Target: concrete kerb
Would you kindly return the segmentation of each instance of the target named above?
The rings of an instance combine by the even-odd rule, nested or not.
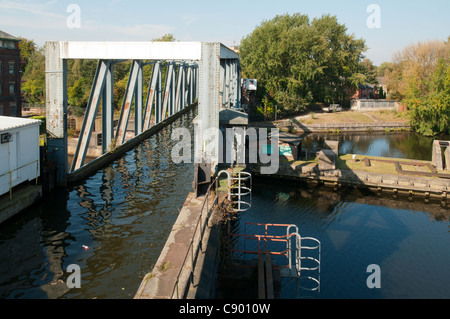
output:
[[[177,219],[173,226],[168,238],[154,267],[151,273],[147,274],[141,283],[135,295],[134,299],[182,299],[187,297],[188,291],[191,296],[196,294],[192,289],[192,266],[194,266],[194,291],[199,283],[196,277],[202,273],[202,268],[205,261],[206,247],[210,236],[211,224],[205,225],[209,220],[205,208],[202,215],[201,214],[205,197],[196,198],[194,193],[189,193]],[[202,227],[205,226],[205,231],[202,237]],[[201,215],[201,222],[197,228],[197,225]],[[209,203],[210,210],[213,203]],[[194,242],[191,247],[191,240]],[[194,259],[194,265],[191,264]],[[199,245],[202,245],[199,250]]]
[[[42,186],[26,185],[28,186],[20,186],[13,190],[13,196],[10,200],[9,193],[0,197],[0,224],[11,218],[37,202],[42,199]]]
[[[196,213],[192,208],[193,201],[198,201],[192,192],[187,197],[179,216],[173,226],[168,238],[154,267],[152,272],[146,275],[139,288],[135,296],[136,299],[171,299],[176,283],[179,272],[189,248],[190,239],[192,238],[194,223],[197,219],[194,215],[200,214],[199,209]],[[187,281],[183,273],[180,277],[180,281]],[[191,233],[191,237],[186,237],[188,233]],[[199,202],[197,207],[201,207]]]

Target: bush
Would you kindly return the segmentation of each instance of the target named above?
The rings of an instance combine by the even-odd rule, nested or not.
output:
[[[303,111],[306,110],[307,105],[309,104],[307,100],[297,95],[293,95],[289,94],[288,93],[283,91],[280,91],[275,94],[275,98],[278,103],[281,107],[281,111],[282,115],[285,115],[298,113]]]
[[[35,119],[40,120],[42,121],[40,125],[40,130],[39,128],[40,134],[46,134],[46,117],[44,116],[34,116],[32,117],[31,118],[31,119]]]

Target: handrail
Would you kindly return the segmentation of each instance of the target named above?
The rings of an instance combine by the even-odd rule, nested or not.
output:
[[[10,199],[11,201],[12,199],[12,176],[13,172],[17,171],[35,163],[37,164],[36,167],[36,176],[35,181],[36,179],[36,185],[38,184],[39,170],[39,159],[38,159],[14,169],[0,175],[0,178],[8,174],[10,175],[9,187]]]
[[[207,223],[209,222],[210,212],[216,203],[218,199],[218,189],[217,185],[218,181],[218,175],[213,182],[209,186],[207,192],[203,201],[202,206],[198,220],[187,251],[185,256],[183,262],[176,279],[175,285],[172,292],[171,298],[173,299],[175,291],[175,289],[177,294],[176,299],[180,297],[179,287],[180,279],[182,273],[188,261],[189,254],[190,252],[191,257],[190,278],[193,282],[195,263],[200,249]],[[194,242],[195,236],[203,219],[203,212],[206,204],[207,214],[205,222],[202,226],[201,233],[197,248],[194,254]],[[214,184],[216,191],[215,196],[212,203],[211,210],[209,207],[209,197],[211,194],[211,189]]]
[[[190,278],[192,283],[194,276],[195,265],[203,239],[206,227],[211,216],[212,209],[217,203],[219,195],[219,189],[218,184],[219,178],[221,174],[226,172],[228,175],[228,188],[229,186],[228,194],[228,198],[234,195],[230,192],[231,187],[230,182],[235,179],[238,180],[240,185],[241,179],[248,180],[249,178],[251,182],[251,174],[246,172],[240,172],[238,174],[237,178],[230,175],[231,172],[225,171],[220,171],[209,186],[202,204],[202,206],[198,220],[188,248],[181,267],[180,267],[172,293],[171,298],[173,298],[176,291],[176,298],[180,297],[179,287],[180,285],[180,278],[183,271],[188,261],[189,255],[190,254],[191,265],[190,270]],[[201,233],[198,243],[197,247],[194,252],[194,240],[199,229],[199,226],[201,226]],[[209,208],[209,203],[211,192],[214,185],[215,191],[215,196],[212,202],[212,206]],[[241,178],[241,173],[247,174],[248,176]],[[207,216],[204,216],[204,210],[206,204],[206,212]],[[204,218],[205,221],[203,225],[201,225]],[[186,293],[184,291],[182,294]],[[249,205],[248,203],[245,204]]]
[[[245,249],[246,250],[235,249],[231,249],[232,252],[240,252],[246,254],[255,254],[259,253],[261,245],[261,241],[264,241],[265,246],[264,251],[272,255],[276,255],[285,256],[287,260],[287,264],[276,268],[280,269],[287,268],[291,269],[292,267],[291,253],[292,248],[290,242],[291,238],[298,235],[298,229],[296,225],[288,224],[261,223],[251,223],[247,222],[246,225],[264,226],[264,234],[259,235],[257,234],[235,234],[229,233],[229,236],[238,237],[243,237],[250,240],[258,240],[258,251]],[[271,250],[269,251],[267,246],[268,242],[286,242],[286,250],[276,251]],[[286,227],[287,231],[285,235],[268,235],[268,227]],[[295,232],[290,232],[290,228],[295,228]]]
[[[230,248],[231,253],[255,254],[259,254],[261,250],[261,244],[263,241],[265,245],[263,251],[272,255],[286,257],[288,263],[275,266],[273,267],[280,270],[288,269],[287,276],[291,276],[295,273],[298,278],[307,279],[311,280],[317,284],[313,289],[304,288],[307,290],[314,291],[320,291],[321,242],[317,239],[312,237],[301,237],[298,231],[298,227],[293,224],[253,223],[244,223],[248,225],[264,226],[264,234],[234,234],[229,232],[228,236],[236,237],[240,237],[251,240],[257,240],[258,242],[257,250],[245,249],[236,249]],[[269,227],[286,227],[286,233],[282,235],[269,235]],[[286,249],[281,248],[277,250],[271,249],[269,251],[268,242],[286,242]],[[302,255],[302,250],[318,250],[318,256],[316,257]],[[301,278],[300,273],[303,271],[318,271],[318,278],[303,274]],[[313,265],[302,265],[302,261],[308,261]],[[302,244],[306,241],[312,241],[314,244],[306,245]],[[292,246],[291,239],[295,237],[295,247]],[[292,257],[293,249],[295,249],[295,258]],[[291,264],[294,258],[295,265]]]

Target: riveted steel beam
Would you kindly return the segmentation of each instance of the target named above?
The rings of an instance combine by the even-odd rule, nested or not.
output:
[[[166,76],[165,91],[164,89],[163,104],[162,108],[161,119],[162,121],[166,119],[168,110],[170,107],[169,103],[171,98],[172,92],[171,93],[172,84],[172,80],[174,76],[173,71],[174,67],[173,63],[169,63],[167,70]]]
[[[211,163],[212,170],[215,170],[218,163],[218,154],[206,154],[206,144],[212,149],[219,150],[219,140],[212,141],[208,140],[208,132],[212,129],[219,129],[219,110],[221,107],[219,98],[220,94],[220,52],[221,48],[219,43],[202,43],[202,49],[201,60],[199,64],[199,80],[198,111],[198,117],[195,141],[195,159],[196,163],[200,163],[206,161]]]
[[[150,86],[148,92],[147,100],[145,110],[143,129],[146,130],[150,128],[152,112],[157,108],[152,106],[156,103],[155,102],[157,93],[157,86],[160,75],[161,69],[161,62],[157,61],[159,62],[154,63],[151,77],[150,82]]]
[[[107,71],[109,68],[110,63],[107,61],[100,61],[98,65],[92,89],[86,111],[80,135],[74,155],[71,167],[71,172],[83,166],[90,140],[101,97],[102,97]]]
[[[126,135],[129,118],[131,111],[132,103],[135,93],[139,77],[139,73],[142,72],[142,61],[133,61],[128,81],[120,117],[119,122],[116,133],[116,145],[120,145],[124,143]]]
[[[102,107],[102,152],[105,153],[110,150],[113,146],[114,132],[114,94],[113,90],[114,68],[114,63],[110,63],[109,67],[106,72],[105,85],[103,94]]]
[[[97,113],[101,102],[102,108],[102,152],[105,156],[111,149],[124,143],[129,119],[134,101],[135,115],[135,137],[152,127],[154,116],[154,124],[158,124],[198,99],[201,130],[218,126],[218,109],[224,106],[225,96],[222,88],[218,84],[218,73],[223,60],[232,68],[240,60],[237,54],[220,43],[184,42],[163,43],[159,42],[46,42],[46,102],[47,106],[48,158],[55,161],[57,170],[58,186],[65,186],[67,175],[81,168],[84,164]],[[100,60],[92,88],[81,134],[75,152],[72,166],[68,170],[67,151],[68,146],[67,129],[67,59],[95,59]],[[115,131],[113,114],[114,108],[113,89],[114,64],[129,60],[133,61],[117,127]],[[146,63],[154,65],[147,98],[144,106],[143,87],[143,67]],[[239,88],[239,83],[230,74],[226,80],[233,83],[228,84],[227,93],[231,93],[230,87]],[[233,104],[228,97],[226,106]],[[223,98],[218,102],[220,93]],[[212,68],[208,72],[205,68]],[[233,98],[236,92],[234,88]],[[205,151],[201,147],[200,152]]]
[[[181,110],[184,106],[183,104],[184,102],[183,96],[185,95],[181,92],[184,92],[184,80],[183,82],[184,74],[184,64],[180,64],[178,67],[177,81],[176,92],[176,96],[174,106],[174,111],[177,112]]]
[[[67,181],[66,177],[68,173],[67,127],[67,61],[61,57],[61,42],[47,42],[45,46],[45,71],[46,93],[46,119],[47,141],[47,160],[56,163],[56,173],[57,185],[65,186]]]
[[[136,85],[135,98],[135,110],[134,108],[135,116],[135,136],[137,136],[143,132],[143,64],[141,60],[139,63],[138,61],[138,72],[136,81],[137,81]]]

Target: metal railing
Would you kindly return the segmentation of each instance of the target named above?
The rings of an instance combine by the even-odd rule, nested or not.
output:
[[[237,234],[229,233],[229,236],[241,237],[245,240],[257,240],[257,250],[247,249],[230,249],[231,253],[240,253],[244,255],[258,255],[262,253],[268,253],[275,257],[282,257],[286,263],[273,263],[273,268],[279,270],[281,277],[298,278],[304,282],[308,280],[308,284],[299,283],[299,288],[304,290],[320,292],[320,277],[321,255],[321,245],[320,241],[312,237],[300,237],[297,225],[287,224],[244,223],[245,225],[264,226],[264,234]],[[278,227],[286,227],[286,235],[270,235],[268,229],[269,227],[273,228]],[[271,242],[285,244],[285,245],[277,249],[268,245]],[[316,256],[306,255],[301,254],[306,250],[318,252]],[[296,241],[293,248],[292,241]],[[296,255],[292,258],[293,251]],[[293,258],[296,265],[292,264]],[[306,246],[305,242],[311,244]],[[314,273],[309,273],[310,270]]]
[[[236,212],[245,212],[251,208],[252,192],[252,177],[251,173],[243,171],[235,172],[228,170],[223,170],[218,173],[218,177],[223,174],[227,174],[228,192],[228,200],[233,207],[231,209]],[[249,199],[247,201],[243,199]]]
[[[35,181],[36,179],[36,185],[38,184],[39,170],[39,159],[38,159],[26,164],[21,166],[15,169],[9,171],[0,175],[0,178],[9,174],[9,188],[10,200],[12,200],[12,193],[13,185],[12,187],[13,180],[12,175],[13,177],[13,173],[33,164],[36,163],[36,176]]]
[[[299,269],[299,258],[295,258],[296,264],[294,270],[292,266],[292,246],[290,242],[293,237],[297,240],[297,244],[294,249],[299,247],[298,235],[298,231],[294,232],[290,232],[290,227],[296,227],[295,225],[287,224],[274,224],[252,223],[245,223],[245,225],[264,226],[264,234],[239,234],[229,233],[229,236],[236,237],[241,237],[245,240],[257,240],[257,246],[256,250],[248,249],[231,249],[231,253],[242,253],[243,255],[252,254],[256,255],[262,252],[267,252],[274,256],[283,256],[286,260],[286,264],[279,264],[273,268],[280,270],[287,268],[290,271]],[[287,228],[286,235],[269,235],[268,227],[274,228],[275,227],[282,227]],[[282,249],[274,249],[274,247],[269,248],[268,244],[272,242],[278,242],[286,244]],[[298,251],[296,256],[300,257]],[[262,243],[264,247],[262,249]]]
[[[228,191],[229,195],[229,199],[234,206],[233,209],[236,212],[245,212],[251,208],[251,198],[252,178],[251,173],[242,171],[235,174],[237,176],[229,175],[229,189]],[[244,200],[244,198],[248,198],[248,201]],[[245,184],[249,183],[250,185]]]
[[[211,183],[203,200],[201,211],[192,237],[181,267],[177,277],[171,297],[173,299],[176,293],[176,299],[183,298],[190,284],[194,282],[194,276],[195,266],[199,253],[200,249],[202,249],[204,234],[214,207],[218,202],[218,175],[212,183]],[[186,267],[190,260],[190,270],[189,279],[185,286],[180,289],[180,281],[182,274]],[[211,192],[214,186],[215,191],[211,205],[210,202]],[[196,241],[197,232],[199,232],[200,237]],[[205,208],[206,206],[206,215],[204,215]],[[197,247],[194,247],[196,243]]]

